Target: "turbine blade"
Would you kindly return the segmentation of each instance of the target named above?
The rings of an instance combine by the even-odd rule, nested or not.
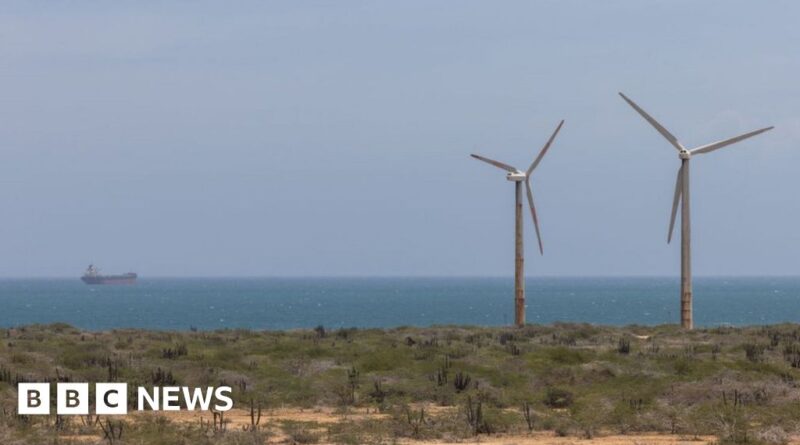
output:
[[[525,183],[526,187],[527,197],[533,221],[537,237],[540,253],[543,256],[543,247],[540,232],[537,214],[534,203],[532,191],[530,185],[529,179],[526,179]]]
[[[475,154],[471,154],[472,157],[507,171],[514,173],[519,171],[515,168],[501,162],[497,161],[484,157]]]
[[[537,157],[533,162],[528,169],[526,174],[529,176],[540,162],[546,153],[549,149],[552,143],[559,132],[564,123],[564,120],[561,121],[554,132],[544,146]]]
[[[775,128],[771,126],[757,130],[737,136],[732,138],[701,146],[690,151],[693,154],[698,154],[707,153],[729,145],[746,139],[757,135]]]
[[[679,202],[682,198],[683,172],[685,171],[682,164],[678,171],[677,176],[674,197],[672,208],[671,218],[669,227],[668,236],[668,244],[671,243],[671,239],[673,234]]]
[[[679,151],[680,151],[685,149],[675,136],[673,135],[651,116],[630,99],[620,92],[619,95],[632,107],[646,120]]]

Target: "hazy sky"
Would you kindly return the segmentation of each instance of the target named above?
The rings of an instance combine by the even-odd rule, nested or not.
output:
[[[692,167],[694,262],[696,275],[797,274],[800,255],[800,2],[669,1],[553,2],[255,2],[3,2],[0,18],[0,276],[77,276],[92,260],[109,272],[134,270],[145,276],[251,275],[509,275],[513,273],[513,187],[500,171],[468,157],[472,151],[526,168],[560,119],[567,124],[533,179],[545,245],[545,257],[537,255],[530,217],[526,215],[527,275],[676,275],[680,245],[665,242],[678,157],[674,149],[616,95],[623,90],[691,147],[773,124],[776,130],[694,160]]]

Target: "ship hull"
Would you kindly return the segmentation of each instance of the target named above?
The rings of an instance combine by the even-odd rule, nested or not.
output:
[[[126,285],[135,284],[137,277],[136,273],[129,273],[131,274],[102,276],[84,276],[80,278],[86,285]]]

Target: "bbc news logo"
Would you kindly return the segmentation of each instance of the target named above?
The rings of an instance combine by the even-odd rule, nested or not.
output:
[[[232,387],[222,386],[220,387],[193,388],[185,387],[155,387],[149,390],[144,387],[138,387],[136,392],[137,404],[137,411],[179,411],[184,407],[190,411],[200,410],[204,411],[213,410],[221,412],[230,410],[233,406],[231,395]],[[90,415],[90,389],[88,383],[56,383],[56,415]],[[124,415],[128,413],[128,385],[124,383],[95,383],[94,414],[101,415]],[[49,415],[51,410],[51,383],[18,383],[18,415]]]

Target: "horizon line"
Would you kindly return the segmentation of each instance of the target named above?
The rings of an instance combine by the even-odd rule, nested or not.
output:
[[[320,274],[298,275],[179,275],[161,275],[139,276],[138,280],[159,279],[392,279],[442,279],[446,278],[455,279],[514,279],[514,275],[424,275],[420,274],[396,275],[328,275]],[[629,275],[602,275],[598,274],[568,275],[538,275],[529,277],[525,279],[574,279],[597,278],[648,278],[681,279],[673,275],[641,274]],[[794,274],[719,274],[695,275],[696,278],[800,278],[800,273]],[[63,279],[79,280],[81,276],[73,275],[0,275],[0,280],[24,279],[61,280]]]

